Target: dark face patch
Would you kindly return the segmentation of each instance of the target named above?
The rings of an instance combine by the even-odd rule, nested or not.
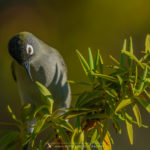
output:
[[[9,42],[8,45],[8,49],[10,54],[19,64],[23,64],[28,58],[28,56],[26,52],[26,46],[25,41],[22,40],[19,35],[14,36]]]

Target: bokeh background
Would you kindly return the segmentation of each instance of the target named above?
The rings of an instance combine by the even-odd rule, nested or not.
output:
[[[150,32],[150,0],[0,0],[0,121],[10,121],[10,117],[6,107],[9,104],[17,115],[20,107],[19,97],[16,84],[13,80],[10,69],[11,58],[8,53],[7,46],[8,40],[16,33],[22,31],[27,31],[31,32],[50,45],[58,49],[64,58],[68,67],[68,75],[70,80],[86,80],[75,52],[76,49],[80,50],[86,57],[88,47],[91,47],[93,51],[100,49],[103,56],[104,62],[106,64],[112,63],[108,57],[109,53],[119,59],[120,52],[124,38],[129,38],[129,36],[133,36],[134,47],[135,53],[138,54],[140,50],[144,50],[144,43],[146,34]],[[142,149],[149,150],[150,148],[149,144],[150,140],[150,129],[136,128],[135,126],[134,131],[134,145],[130,146],[127,133],[123,132],[121,136],[112,131],[112,135],[115,139],[115,143],[113,146],[113,150],[140,150]],[[150,115],[143,111],[142,114],[144,116],[143,121],[145,124],[150,125]],[[82,90],[85,87],[77,87],[77,85],[72,85],[73,94]]]

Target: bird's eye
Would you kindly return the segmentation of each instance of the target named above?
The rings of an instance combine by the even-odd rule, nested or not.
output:
[[[32,55],[34,52],[32,45],[27,44],[26,50],[27,52],[27,54]]]

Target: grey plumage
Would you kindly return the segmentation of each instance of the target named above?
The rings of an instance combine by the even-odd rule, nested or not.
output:
[[[67,71],[66,66],[63,59],[57,50],[49,46],[39,39],[32,34],[27,32],[21,32],[14,36],[10,41],[8,47],[9,51],[11,55],[14,59],[12,65],[12,72],[15,79],[17,83],[22,102],[22,104],[27,103],[31,103],[33,107],[39,106],[43,103],[40,98],[39,92],[36,86],[34,81],[38,81],[40,82],[48,88],[52,94],[54,101],[54,108],[55,110],[59,108],[65,108],[69,107],[71,100],[71,95],[69,83],[67,81]],[[31,55],[27,53],[27,45],[31,45],[34,51],[35,52]],[[25,62],[28,62],[30,66],[26,72],[25,68],[23,66]],[[31,74],[33,81],[31,80],[30,73],[31,70]]]

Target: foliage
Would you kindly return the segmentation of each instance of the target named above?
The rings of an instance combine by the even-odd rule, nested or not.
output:
[[[77,98],[73,107],[66,109],[53,110],[53,100],[51,94],[41,83],[37,82],[36,83],[41,94],[41,99],[43,99],[44,105],[34,108],[29,104],[25,105],[22,110],[21,120],[17,119],[15,115],[8,105],[8,109],[14,121],[13,123],[0,123],[3,125],[9,125],[17,127],[17,130],[5,131],[0,131],[1,138],[0,141],[0,146],[4,148],[4,150],[14,149],[17,147],[22,147],[28,144],[34,150],[41,150],[45,147],[53,147],[58,146],[62,149],[73,150],[81,150],[85,148],[89,150],[94,148],[100,150],[111,150],[111,144],[113,141],[109,131],[111,125],[121,135],[121,129],[120,122],[125,122],[130,143],[133,144],[133,126],[134,124],[140,127],[147,127],[142,122],[139,106],[140,105],[144,107],[146,111],[150,112],[150,105],[147,99],[150,98],[149,88],[150,78],[150,35],[147,35],[145,45],[145,51],[141,51],[143,55],[139,60],[134,54],[133,50],[132,39],[129,40],[129,44],[124,40],[123,46],[120,57],[120,61],[116,60],[114,57],[110,56],[115,65],[104,66],[103,60],[99,50],[97,52],[94,59],[90,47],[88,50],[88,62],[77,49],[76,52],[86,76],[87,76],[90,82],[83,82],[67,81],[71,83],[83,84],[86,86],[90,87],[90,90],[82,92]],[[40,134],[48,130],[49,126],[53,129],[49,134],[45,135],[43,139],[36,143],[36,140]],[[29,121],[33,120],[35,117],[34,128],[28,125]],[[34,130],[32,132],[27,132],[27,127]],[[135,117],[131,114],[130,115],[128,110],[132,110]],[[74,123],[70,123],[71,118],[75,119]],[[105,73],[109,68],[111,73]]]

